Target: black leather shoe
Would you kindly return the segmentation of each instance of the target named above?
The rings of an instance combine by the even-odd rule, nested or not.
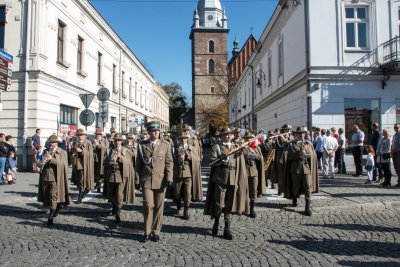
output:
[[[159,242],[160,240],[160,239],[159,235],[154,235],[151,237],[151,241],[155,242]]]
[[[52,217],[57,217],[59,213],[59,212],[62,208],[62,206],[61,205],[57,205],[55,212],[54,211],[54,216]]]
[[[297,202],[297,198],[293,198],[292,201],[291,207],[292,206],[293,207],[297,207],[298,206]]]
[[[219,217],[215,218],[212,230],[212,234],[213,236],[217,236],[219,228]]]
[[[143,235],[140,240],[141,243],[145,243],[149,241],[151,237],[150,235]]]
[[[121,222],[120,213],[121,211],[118,207],[116,210],[115,221],[116,223],[120,223]]]

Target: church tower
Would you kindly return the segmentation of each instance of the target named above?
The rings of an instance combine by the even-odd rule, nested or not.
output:
[[[221,105],[226,104],[228,89],[228,79],[227,72],[228,63],[227,40],[227,35],[229,31],[227,18],[219,0],[199,0],[193,16],[193,23],[190,35],[190,39],[192,43],[192,99],[195,129],[202,134],[208,133],[212,126],[216,127],[220,125],[213,125],[212,116],[209,115]]]

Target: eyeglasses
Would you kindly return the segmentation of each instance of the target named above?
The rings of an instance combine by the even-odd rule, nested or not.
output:
[[[399,129],[399,127],[394,127],[394,129]]]

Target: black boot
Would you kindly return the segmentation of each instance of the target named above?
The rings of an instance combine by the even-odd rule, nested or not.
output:
[[[188,220],[190,219],[189,212],[188,213],[189,209],[189,205],[190,205],[189,203],[185,203],[184,210],[183,219]]]
[[[292,205],[290,206],[294,207],[297,207],[298,206],[297,201],[297,197],[294,197],[292,200]]]
[[[47,226],[53,226],[53,220],[55,211],[52,209],[50,209],[49,218],[48,216]]]
[[[305,214],[307,216],[311,216],[312,214],[310,200],[308,199],[306,199]]]
[[[176,204],[178,214],[181,209],[181,199],[179,198],[180,199],[176,199]]]
[[[219,216],[215,218],[212,230],[212,235],[215,236],[218,234],[219,226]]]
[[[83,193],[80,189],[79,191],[78,200],[77,199],[77,204],[80,204],[82,201],[83,197]]]
[[[254,201],[251,201],[250,204],[250,218],[256,218],[257,216],[254,210],[254,203],[255,205]]]
[[[95,188],[97,189],[97,193],[101,193],[101,183],[99,182],[97,182]]]
[[[89,189],[86,188],[83,192],[82,200],[83,199],[84,199],[87,194],[89,193]]]
[[[113,202],[112,205],[112,215],[116,215],[117,207]]]
[[[52,217],[57,217],[59,213],[59,212],[62,208],[62,206],[58,204],[54,213],[54,216]]]
[[[116,209],[115,221],[116,223],[120,223],[121,221],[120,215],[121,209],[119,208]]]
[[[228,240],[233,240],[234,237],[233,236],[230,230],[230,226],[231,222],[230,220],[225,219],[225,226],[224,230],[223,237]]]

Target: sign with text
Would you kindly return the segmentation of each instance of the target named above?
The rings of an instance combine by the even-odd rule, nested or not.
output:
[[[0,51],[0,90],[7,91],[11,90],[10,89],[11,84],[12,70],[13,56],[12,56],[5,52],[1,50]]]

